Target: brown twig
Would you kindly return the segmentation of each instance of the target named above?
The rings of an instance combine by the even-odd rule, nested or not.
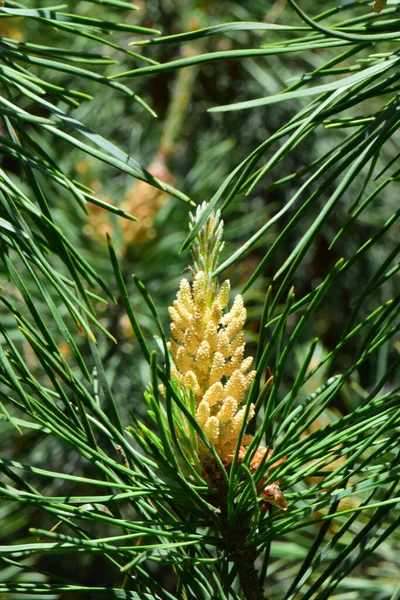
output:
[[[249,527],[230,526],[228,522],[227,504],[228,490],[225,482],[217,476],[216,478],[215,497],[214,495],[216,505],[220,508],[221,514],[221,518],[226,534],[223,540],[225,550],[237,568],[239,577],[240,585],[244,594],[245,600],[265,600],[263,593],[263,587],[258,574],[255,564],[258,555],[256,548],[252,547],[246,546],[246,542],[249,532]],[[216,476],[216,470],[212,474]]]
[[[238,570],[239,576],[240,584],[245,596],[246,600],[264,600],[263,590],[255,564],[257,553],[256,549],[246,547],[240,548],[236,547],[232,553],[233,560]]]

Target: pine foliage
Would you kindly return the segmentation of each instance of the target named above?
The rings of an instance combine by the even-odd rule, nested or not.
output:
[[[156,1],[134,4],[121,0],[91,0],[59,6],[7,1],[0,8],[1,155],[0,176],[1,311],[0,380],[0,594],[8,598],[57,598],[273,600],[396,599],[399,594],[399,430],[400,423],[398,159],[400,21],[397,2],[326,2],[321,10],[311,2],[191,2]],[[183,356],[184,337],[194,322],[175,305],[171,348],[167,307],[172,305],[192,248],[194,255],[194,287],[182,283],[178,297],[185,309],[208,305],[207,321],[215,336],[214,358],[226,341],[223,370],[211,381],[211,333],[196,346],[196,355]],[[243,389],[232,389],[217,412],[203,398],[217,381],[225,391],[236,371],[244,377]],[[219,451],[220,424],[237,421],[228,454]],[[217,287],[218,278],[231,281],[237,312],[223,315],[229,296],[228,284]],[[184,375],[208,363],[210,380],[190,381]],[[221,248],[221,231],[209,226],[220,210],[225,223],[225,247]],[[206,199],[207,203],[189,228],[190,213]],[[246,354],[254,354],[253,373],[243,353],[246,316]],[[237,365],[229,371],[227,364],[237,349]],[[271,485],[279,497],[271,501]]]

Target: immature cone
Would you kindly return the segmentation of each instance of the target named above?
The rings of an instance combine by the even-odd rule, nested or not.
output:
[[[193,393],[196,409],[195,418],[222,460],[233,452],[245,417],[245,409],[240,406],[255,375],[255,371],[249,371],[252,359],[244,357],[245,345],[243,327],[246,320],[246,310],[241,296],[237,295],[229,312],[224,312],[229,302],[230,282],[225,280],[218,292],[210,277],[202,270],[195,275],[192,286],[186,279],[182,279],[176,299],[169,310],[172,336],[169,345],[174,363],[173,374],[189,395]],[[201,459],[206,458],[208,451],[204,444],[199,441],[199,454]],[[247,423],[254,415],[254,406],[251,405],[247,418]]]

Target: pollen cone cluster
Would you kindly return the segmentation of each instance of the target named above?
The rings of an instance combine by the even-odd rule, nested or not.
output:
[[[231,308],[227,311],[230,289],[229,281],[225,281],[218,291],[213,281],[204,271],[198,271],[192,285],[184,278],[181,282],[177,297],[169,311],[171,322],[171,332],[170,349],[174,363],[173,374],[180,384],[187,392],[188,398],[193,395],[195,402],[195,419],[222,460],[226,459],[234,450],[245,415],[245,409],[241,404],[256,372],[249,371],[253,358],[244,358],[245,345],[243,328],[246,318],[246,310],[241,296],[237,295]],[[201,461],[207,460],[209,449],[198,439],[198,453]],[[254,408],[252,404],[247,417],[247,422],[254,416]]]
[[[157,235],[154,226],[155,218],[168,199],[168,193],[144,181],[138,180],[127,192],[124,200],[120,206],[122,210],[136,217],[138,222],[125,219],[120,219],[120,227],[125,248],[125,252],[134,245],[140,245],[150,241]],[[109,218],[109,213],[102,208],[94,204],[88,204],[89,221],[84,228],[85,234],[95,241],[104,239],[106,234],[113,235],[114,227]],[[167,167],[165,160],[162,155],[157,155],[154,161],[147,169],[153,176],[166,183],[171,183],[172,176]],[[84,174],[89,167],[87,163],[79,163],[78,173]],[[97,194],[98,198],[110,204],[114,203],[107,197]],[[89,180],[88,185],[96,189],[98,182]]]

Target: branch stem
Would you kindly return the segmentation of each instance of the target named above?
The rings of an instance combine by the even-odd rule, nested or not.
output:
[[[240,584],[245,596],[246,600],[263,600],[264,598],[262,586],[255,566],[255,562],[257,555],[256,549],[245,547],[242,550],[236,547],[233,553],[233,559],[238,570],[239,576]]]

